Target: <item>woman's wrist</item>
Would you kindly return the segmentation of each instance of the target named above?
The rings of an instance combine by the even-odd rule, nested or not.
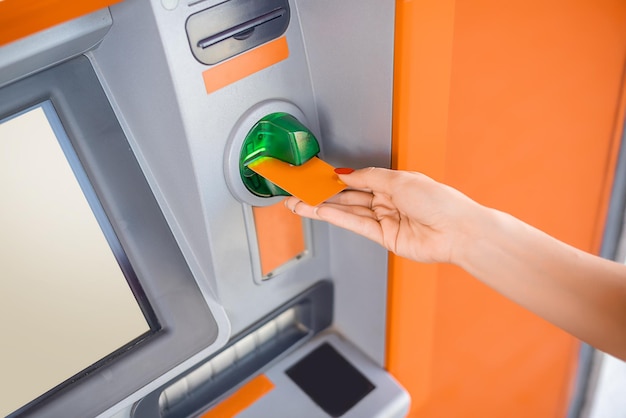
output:
[[[466,270],[471,271],[477,256],[481,256],[485,253],[476,249],[496,245],[498,245],[493,242],[498,231],[502,229],[507,221],[507,215],[497,210],[473,202],[465,211],[459,225],[455,226],[457,235],[452,242],[451,258],[450,262]]]

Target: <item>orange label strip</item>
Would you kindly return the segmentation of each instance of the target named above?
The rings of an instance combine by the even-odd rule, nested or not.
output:
[[[0,0],[0,46],[61,23],[101,9],[121,0],[85,0],[74,2],[62,0],[41,0],[35,1],[13,0]]]
[[[251,405],[274,388],[274,384],[264,375],[259,375],[245,384],[241,388],[211,409],[199,417],[202,418],[216,418],[233,417]]]
[[[202,73],[207,93],[208,95],[222,88],[268,67],[289,57],[289,51],[286,37],[283,36],[228,60],[222,63],[218,64]]]
[[[253,213],[254,217],[262,276],[266,276],[273,271],[306,251],[305,235],[301,218],[293,213],[285,207],[283,203],[279,203],[265,207],[253,207]]]

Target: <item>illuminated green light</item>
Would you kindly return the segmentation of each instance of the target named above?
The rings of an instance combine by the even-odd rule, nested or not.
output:
[[[293,116],[287,113],[280,112],[270,114],[258,121],[252,128],[246,137],[242,146],[239,162],[241,177],[246,187],[255,195],[265,197],[290,195],[288,193],[268,180],[253,172],[247,165],[261,157],[272,157],[294,165],[301,165],[318,154],[320,150],[319,144],[313,133],[302,124]]]

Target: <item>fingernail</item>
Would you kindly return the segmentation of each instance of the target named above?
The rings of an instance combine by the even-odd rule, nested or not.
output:
[[[350,168],[345,168],[341,167],[343,168],[335,168],[334,171],[337,174],[349,174],[355,171],[354,169]]]

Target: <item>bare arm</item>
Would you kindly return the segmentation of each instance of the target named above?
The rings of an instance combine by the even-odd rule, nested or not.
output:
[[[330,201],[314,208],[294,198],[286,199],[286,205],[300,215],[326,221],[368,237],[397,254],[421,262],[448,262],[458,265],[478,279],[512,300],[599,349],[626,360],[626,266],[596,257],[563,243],[507,214],[480,205],[454,189],[434,181],[418,173],[402,172],[382,169],[364,169],[341,177],[353,190],[341,194]]]
[[[617,357],[626,359],[626,266],[591,255],[559,241],[511,216],[485,207],[483,221],[473,226],[484,231],[467,236],[473,242],[467,242],[453,262],[483,282],[507,297],[584,341]]]

